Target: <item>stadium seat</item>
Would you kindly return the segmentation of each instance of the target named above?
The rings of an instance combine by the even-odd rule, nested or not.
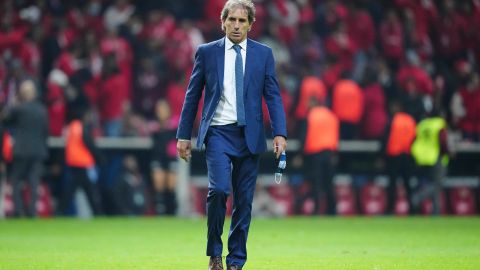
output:
[[[360,200],[362,212],[366,215],[380,215],[385,213],[386,207],[386,193],[383,187],[381,187],[373,183],[367,183],[361,190],[361,196]]]
[[[270,194],[275,200],[284,210],[284,214],[290,215],[294,214],[294,209],[293,204],[294,198],[293,193],[289,186],[285,184],[280,184],[282,185],[274,185],[269,188],[269,192]]]
[[[46,185],[42,183],[42,184],[39,185],[38,190],[38,199],[36,205],[37,215],[40,217],[51,217],[53,214],[53,208],[51,195],[49,189]],[[29,201],[30,199],[31,191],[29,187],[28,186],[23,190],[23,195],[24,201]]]
[[[432,215],[433,213],[433,203],[431,199],[427,199],[423,201],[422,200],[420,208],[421,214],[426,215]],[[446,201],[445,194],[446,193],[442,192],[440,198],[440,213],[441,215],[445,215],[448,213],[446,209]]]
[[[37,201],[36,206],[37,213],[39,217],[51,217],[53,214],[53,209],[52,198],[49,189],[47,185],[42,183],[38,188],[38,192],[39,192]],[[3,199],[3,212],[4,216],[13,216],[14,212],[14,204],[12,195],[13,191],[12,186],[8,183],[3,183],[4,193],[4,197],[0,199]],[[23,198],[24,202],[30,199],[30,190],[28,186],[23,190]]]
[[[340,184],[335,187],[336,195],[336,201],[337,201],[336,205],[337,215],[344,216],[349,216],[357,214],[356,208],[355,197],[354,191],[352,186],[348,184]]]
[[[192,208],[193,210],[196,214],[204,216],[206,213],[206,203],[205,199],[208,193],[208,191],[207,187],[203,187],[191,186],[192,202]]]
[[[409,213],[409,207],[411,207],[408,202],[405,188],[402,186],[397,186],[397,190],[396,191],[397,193],[395,205],[395,215],[402,216],[407,216]]]
[[[206,200],[208,193],[208,188],[206,187],[197,187],[193,186],[191,187],[192,191],[192,202],[193,210],[196,214],[204,216],[206,215]],[[230,216],[232,212],[232,196],[230,195],[227,200],[227,215]]]
[[[449,194],[450,200],[450,209],[452,210],[452,214],[457,215],[474,215],[477,211],[475,203],[475,198],[472,190],[467,187],[456,187],[451,190]]]
[[[4,194],[3,201],[3,208],[4,216],[12,216],[14,212],[14,205],[12,195],[13,189],[12,191],[12,186],[8,183],[3,183],[3,185],[2,189],[4,189],[3,194]]]

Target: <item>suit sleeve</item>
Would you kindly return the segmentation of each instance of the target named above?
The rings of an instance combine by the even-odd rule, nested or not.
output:
[[[282,99],[281,100],[279,85],[276,77],[275,70],[275,64],[272,51],[271,49],[268,49],[266,64],[265,84],[264,89],[263,95],[265,99],[267,106],[270,118],[271,127],[273,136],[282,136],[287,138],[286,123],[286,119]]]
[[[177,139],[181,139],[190,140],[194,122],[198,109],[199,100],[201,98],[205,83],[204,59],[202,47],[199,47],[195,55],[195,60],[193,70],[191,75],[184,102],[182,110],[179,124],[176,137]]]

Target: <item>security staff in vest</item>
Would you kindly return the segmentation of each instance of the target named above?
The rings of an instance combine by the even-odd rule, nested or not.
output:
[[[91,133],[90,124],[91,113],[85,110],[79,110],[68,125],[66,134],[65,147],[65,159],[69,174],[69,180],[65,182],[63,193],[59,206],[59,214],[66,214],[70,205],[74,194],[78,186],[82,187],[85,192],[91,208],[95,216],[101,214],[101,209],[100,194],[97,187],[98,174],[96,170],[97,163],[101,163],[102,158],[101,154],[94,144],[93,138]]]
[[[416,123],[413,117],[404,111],[402,104],[397,101],[393,101],[390,105],[391,119],[387,126],[385,134],[382,140],[382,153],[386,162],[386,168],[389,179],[387,187],[387,214],[394,214],[397,198],[397,192],[398,178],[401,178],[402,184],[405,188],[407,199],[409,203],[409,212],[412,213],[412,208],[411,199],[412,191],[410,183],[410,179],[413,173],[415,167],[414,162],[411,156],[411,147],[416,135]]]
[[[419,206],[422,201],[428,198],[433,199],[433,214],[440,215],[440,203],[443,181],[446,175],[449,161],[449,150],[447,142],[447,126],[446,122],[439,112],[433,111],[431,115],[419,122],[416,129],[416,138],[412,146],[411,152],[420,170],[420,175],[425,176],[429,184],[413,196],[412,203],[414,207],[414,211],[417,212]]]
[[[337,157],[336,153],[338,149],[339,139],[339,132],[340,126],[338,118],[330,109],[326,107],[323,101],[320,101],[315,98],[311,98],[309,104],[309,111],[307,115],[306,124],[302,132],[301,141],[303,144],[303,150],[305,163],[308,174],[311,181],[311,195],[314,201],[314,215],[318,214],[320,209],[320,194],[325,194],[327,205],[326,209],[328,215],[336,215],[336,202],[334,186],[332,182],[335,171]]]

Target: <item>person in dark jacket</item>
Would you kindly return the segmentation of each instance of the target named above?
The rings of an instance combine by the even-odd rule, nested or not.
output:
[[[140,171],[137,160],[134,155],[126,155],[123,160],[123,166],[121,175],[114,188],[114,193],[117,206],[118,214],[132,216],[138,216],[146,214],[148,202],[147,190],[143,175]]]
[[[15,206],[14,215],[18,217],[26,215],[33,217],[37,216],[36,205],[38,196],[37,191],[41,176],[43,163],[47,156],[48,121],[46,108],[37,99],[37,90],[35,84],[32,80],[25,80],[20,84],[18,105],[14,106],[11,111],[7,113],[5,121],[7,126],[12,132],[13,139],[14,143],[13,148],[13,158],[11,178],[13,189],[13,197]],[[24,208],[21,192],[22,188],[22,180],[27,180],[30,187],[30,193],[29,200]]]

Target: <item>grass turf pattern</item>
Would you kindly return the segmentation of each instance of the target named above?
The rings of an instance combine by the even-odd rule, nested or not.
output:
[[[439,217],[392,218],[388,217],[367,218],[363,217],[343,218],[316,217],[312,218],[254,219],[251,226],[248,245],[248,261],[243,269],[262,270],[272,269],[383,270],[447,270],[451,269],[480,270],[480,217],[465,218]],[[101,218],[90,220],[69,219],[9,220],[0,221],[0,270],[19,269],[105,269],[109,270],[128,269],[155,269],[166,270],[207,269],[208,259],[205,255],[206,231],[206,219],[198,219],[160,218]],[[229,221],[226,221],[223,239],[225,250]]]

